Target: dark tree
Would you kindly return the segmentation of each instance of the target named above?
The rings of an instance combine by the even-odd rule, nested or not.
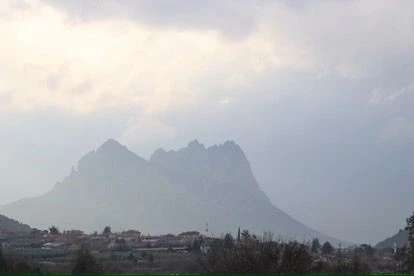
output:
[[[326,242],[322,245],[321,250],[322,254],[327,255],[332,254],[334,252],[334,248],[333,247],[329,242]]]
[[[60,233],[58,228],[55,226],[51,226],[49,229],[50,234],[59,234]]]
[[[414,211],[413,213],[410,217],[406,219],[407,225],[405,229],[408,231],[408,251],[406,264],[409,272],[414,272]]]
[[[394,260],[399,261],[403,261],[405,260],[407,256],[407,252],[408,250],[406,245],[402,246],[404,247],[399,248],[398,247],[394,256]]]
[[[127,258],[128,260],[136,264],[138,261],[138,260],[133,253],[130,253],[128,257]]]
[[[321,246],[319,240],[319,239],[316,238],[312,240],[312,247],[311,251],[315,253],[318,252],[319,252],[320,248],[321,250]]]
[[[228,249],[230,249],[234,247],[234,243],[232,235],[229,233],[227,233],[224,238],[224,247]]]
[[[247,230],[243,230],[241,234],[243,240],[246,240],[251,239],[251,235],[249,231]]]
[[[213,240],[205,257],[205,261],[201,260],[201,263],[206,270],[211,273],[269,273],[273,274],[278,273],[302,273],[311,272],[312,260],[309,252],[310,248],[306,244],[302,244],[297,242],[292,242],[283,244],[273,241],[271,236],[265,237],[253,241],[249,233],[249,238],[246,234],[244,239],[250,239],[251,242],[243,243],[238,246],[234,246],[231,248],[225,245],[224,239],[217,239]]]
[[[103,231],[103,234],[111,234],[111,227],[110,226],[106,226]]]
[[[201,250],[201,241],[197,239],[194,239],[192,243],[191,243],[189,247],[189,251],[196,252],[200,252]]]
[[[8,267],[5,259],[3,254],[1,244],[0,245],[0,274],[7,273],[8,271]]]
[[[283,251],[282,260],[280,269],[282,273],[306,273],[311,271],[312,265],[312,260],[311,256],[308,251],[308,247],[304,244],[299,243],[295,241],[285,244]]]
[[[93,256],[86,247],[83,246],[78,252],[75,265],[72,271],[73,274],[97,274],[102,273],[102,269],[101,268],[97,263],[94,257]]]
[[[371,271],[369,265],[363,262],[359,254],[355,254],[352,259],[352,264],[351,271],[353,274],[370,273]]]
[[[375,254],[375,250],[371,245],[367,244],[361,244],[357,250],[355,250],[359,253],[361,253],[371,257]]]

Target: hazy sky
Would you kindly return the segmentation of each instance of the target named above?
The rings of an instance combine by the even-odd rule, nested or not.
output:
[[[55,182],[64,178],[82,155],[97,147],[111,136],[146,158],[158,147],[169,149],[183,146],[195,138],[208,146],[229,139],[240,144],[250,161],[262,188],[276,205],[306,224],[320,231],[344,240],[375,243],[397,231],[414,208],[414,1],[396,1],[238,0],[182,1],[146,0],[55,0],[1,0],[0,9],[0,204],[44,193],[52,188]]]

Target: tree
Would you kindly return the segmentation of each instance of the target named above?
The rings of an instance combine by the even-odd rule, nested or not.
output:
[[[404,261],[406,259],[407,253],[408,249],[407,251],[407,247],[405,244],[403,247],[399,248],[397,248],[396,253],[394,255],[394,260],[399,261]]]
[[[210,248],[205,256],[205,260],[200,259],[201,265],[210,273],[251,273],[275,274],[286,273],[306,273],[311,272],[312,264],[312,258],[309,252],[310,248],[306,244],[302,244],[298,242],[281,243],[273,241],[269,238],[265,238],[252,242],[245,243],[230,249],[224,246],[224,239],[216,239],[210,244]]]
[[[60,233],[58,228],[55,226],[51,226],[49,229],[50,234],[54,234],[55,235]]]
[[[332,254],[334,251],[334,249],[332,245],[327,241],[328,242],[325,242],[322,246],[321,250],[322,254],[327,255]]]
[[[127,258],[128,260],[136,264],[138,261],[138,260],[132,252],[131,252]]]
[[[311,256],[308,251],[308,247],[304,244],[294,241],[295,242],[290,242],[284,245],[281,263],[280,266],[280,271],[283,273],[306,273],[310,271],[312,266],[312,260]]]
[[[414,211],[413,213],[410,217],[406,219],[407,225],[405,229],[408,231],[408,248],[407,261],[406,261],[409,272],[414,272]]]
[[[200,252],[201,250],[201,241],[197,239],[194,239],[192,243],[191,243],[189,247],[189,251],[196,252]]]
[[[0,245],[0,274],[6,273],[10,272],[8,270],[8,267],[5,259],[3,254],[1,244]]]
[[[101,268],[97,263],[94,257],[93,256],[86,247],[82,246],[82,247],[78,252],[75,265],[72,271],[73,274],[97,274],[102,273],[102,269]]]
[[[315,253],[318,252],[319,252],[320,248],[321,250],[321,246],[319,240],[319,239],[316,238],[312,240],[312,246],[311,251]]]
[[[362,261],[361,257],[356,253],[353,257],[352,260],[351,272],[354,274],[369,273],[371,272],[371,270],[368,264]]]
[[[111,227],[110,226],[106,226],[103,231],[103,234],[111,234]]]
[[[234,244],[232,235],[229,233],[227,233],[224,238],[224,247],[228,249],[229,249],[233,248]]]
[[[241,234],[243,240],[246,240],[251,239],[251,235],[249,231],[247,230],[243,230]]]
[[[362,253],[370,257],[374,256],[375,250],[371,245],[367,244],[361,244],[356,250],[358,253]]]

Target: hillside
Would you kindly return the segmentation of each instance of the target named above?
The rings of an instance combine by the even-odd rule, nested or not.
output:
[[[340,241],[322,234],[300,223],[273,205],[269,199],[260,188],[253,174],[249,163],[241,148],[232,141],[206,148],[196,140],[190,143],[186,147],[176,151],[157,150],[148,161],[136,155],[111,138],[95,151],[91,151],[80,160],[76,169],[61,182],[57,183],[53,190],[39,197],[24,199],[0,208],[1,212],[27,222],[38,228],[45,228],[51,225],[56,225],[61,229],[81,229],[89,232],[102,230],[105,225],[111,225],[114,230],[135,228],[145,233],[178,233],[189,229],[205,232],[207,223],[209,234],[218,235],[228,232],[235,233],[238,227],[258,233],[270,231],[285,238],[292,238],[306,240],[316,237],[323,241],[328,240],[336,244]]]
[[[0,214],[0,232],[17,232],[27,232],[31,230],[30,226],[20,223],[17,221]]]
[[[394,243],[396,243],[396,246],[399,248],[403,247],[408,245],[408,231],[404,230],[400,230],[399,232],[391,237],[388,238],[383,241],[380,242],[375,246],[377,249],[392,248],[394,247]]]

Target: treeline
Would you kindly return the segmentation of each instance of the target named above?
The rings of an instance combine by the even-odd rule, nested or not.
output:
[[[336,249],[327,241],[322,246],[316,238],[310,244],[293,241],[274,241],[272,233],[266,233],[261,237],[250,235],[248,231],[238,232],[237,238],[233,238],[231,234],[225,235],[223,239],[217,239],[212,242],[206,254],[201,255],[200,262],[207,272],[214,273],[264,273],[269,274],[292,273],[364,273],[388,271],[402,273],[414,273],[414,213],[406,219],[407,224],[405,228],[408,232],[408,246],[399,249],[395,252],[385,252],[392,259],[391,264],[382,261],[384,252],[378,252],[372,246],[365,244],[344,250]]]
[[[41,274],[42,272],[38,266],[37,267],[35,263],[31,263],[24,259],[23,258],[13,257],[6,258],[3,253],[0,245],[0,275],[7,274]],[[72,268],[72,273],[77,274],[99,274],[104,273],[100,265],[99,265],[94,257],[86,247],[82,247],[78,252],[75,260],[73,270]]]
[[[311,245],[305,243],[301,243],[297,241],[274,241],[272,233],[265,233],[261,238],[254,235],[243,235],[235,240],[230,234],[226,234],[223,239],[217,239],[212,242],[209,249],[206,254],[200,256],[200,262],[207,272],[212,273],[261,273],[270,274],[293,273],[366,273],[371,272],[368,264],[364,262],[356,251],[352,262],[346,262],[339,259],[334,260],[315,258],[315,254],[317,250],[322,250],[321,254],[324,255],[332,254],[334,249],[329,243],[325,243],[321,248],[315,245],[319,243],[316,239]]]
[[[2,251],[1,244],[0,245],[0,275],[7,274],[7,273],[20,274],[39,274],[41,273],[40,268],[33,264],[31,264],[24,259],[15,257],[11,258],[6,258],[4,255]]]

